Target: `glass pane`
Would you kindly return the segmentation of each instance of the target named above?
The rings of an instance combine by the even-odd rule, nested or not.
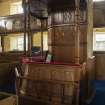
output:
[[[33,37],[33,47],[41,47],[41,34],[42,33],[38,32],[34,34]],[[47,32],[43,32],[43,50],[46,51],[48,50],[48,33]]]
[[[94,46],[95,50],[100,51],[105,51],[105,33],[103,32],[96,32],[95,35],[95,48]]]
[[[8,35],[4,37],[4,50],[5,52],[12,51],[23,51],[24,49],[24,36],[21,32],[21,34],[14,34]],[[26,47],[28,50],[28,41],[26,36]]]
[[[20,2],[11,3],[10,8],[10,13],[11,15],[16,14],[18,14],[23,13],[22,2],[23,1],[18,1]]]

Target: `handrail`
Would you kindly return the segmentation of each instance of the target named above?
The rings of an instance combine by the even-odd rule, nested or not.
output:
[[[12,18],[16,17],[14,18],[20,17],[24,15],[23,13],[19,14],[9,15],[4,16],[0,16],[0,20],[4,19],[8,19]]]
[[[17,32],[21,33],[24,32],[24,14],[17,14],[15,15],[11,15],[0,17],[0,34],[4,34],[15,33],[19,33]],[[32,20],[31,24],[32,23],[30,26],[31,31],[38,31],[36,32],[40,31],[41,25],[39,22],[38,20],[37,22],[37,19],[35,17],[31,16],[31,22]],[[43,30],[47,30],[47,24],[48,23],[44,22],[44,24],[43,28],[44,26]],[[26,30],[27,32],[30,30]]]

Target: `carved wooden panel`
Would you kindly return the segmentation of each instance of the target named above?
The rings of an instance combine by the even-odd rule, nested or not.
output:
[[[80,12],[80,23],[86,23],[87,21],[87,12],[83,10],[81,11]]]
[[[51,46],[52,49],[50,50],[53,52],[51,52],[53,56],[53,60],[57,62],[69,62],[74,63],[75,61],[75,52],[74,54],[75,50],[75,47],[73,46],[59,45],[60,46],[57,45],[55,46]],[[49,45],[49,47],[50,47],[50,46]]]
[[[74,22],[75,16],[73,15],[75,15],[74,11],[64,11],[66,12],[61,12],[55,13],[50,15],[48,19],[48,26],[54,25],[65,24],[73,24]]]
[[[78,105],[79,101],[80,82],[81,78],[82,80],[83,73],[81,72],[86,71],[83,69],[83,65],[65,65],[61,64],[63,65],[45,64],[37,64],[33,63],[35,64],[26,64],[25,67],[25,72],[24,72],[22,77],[24,77],[29,78],[22,80],[22,81],[18,89],[19,89],[20,95],[19,93],[19,98],[22,94],[23,91],[26,94],[23,96],[28,96],[26,95],[33,97],[34,101],[38,99],[41,100],[45,101],[44,102],[48,101],[49,102],[48,104],[50,103],[56,105],[54,104],[61,105],[61,104],[68,105]],[[34,105],[33,103],[32,105]],[[43,75],[44,74],[46,75]]]
[[[49,50],[52,54],[53,55],[53,59],[56,61],[72,62],[76,61],[75,60],[75,53],[76,55],[75,48],[75,36],[76,38],[75,26],[66,26],[65,24],[65,26],[49,28],[48,30],[49,34],[48,38],[49,37],[48,45],[49,43]],[[87,42],[88,44],[87,39],[87,24],[81,24],[80,27],[80,62],[82,62],[86,61],[87,55]]]
[[[75,11],[66,11],[64,12],[54,13],[49,16],[49,21],[48,19],[49,26],[48,30],[49,34],[49,44],[50,52],[51,50],[54,57],[52,58],[56,61],[75,62],[73,61],[76,59],[76,55],[77,53],[75,49],[76,45],[75,47],[76,42],[75,41],[77,36],[78,38],[77,31],[74,29],[76,29],[75,16],[76,16]],[[88,27],[87,22],[87,12],[85,10],[81,10],[80,12],[79,21],[78,19],[79,25],[78,23],[79,27],[79,31],[80,49],[79,48],[80,52],[79,51],[80,55],[80,63],[84,61],[86,61],[87,55],[87,47],[88,45],[86,44],[90,42],[87,42]]]
[[[68,26],[64,26],[60,27],[56,27],[55,30],[55,36],[54,34],[55,38],[55,44],[61,45],[65,45],[74,46],[75,42],[75,31],[74,27]]]
[[[74,22],[74,12],[70,11],[68,12],[64,12],[63,15],[63,23],[70,23]]]
[[[50,14],[50,16],[48,18],[48,26],[58,25],[63,24],[67,24],[74,25],[75,21],[75,11],[66,11],[64,12],[60,12],[52,14]],[[80,10],[80,15],[79,22],[82,23],[86,23],[87,21],[87,15],[86,11],[82,10],[81,12]]]

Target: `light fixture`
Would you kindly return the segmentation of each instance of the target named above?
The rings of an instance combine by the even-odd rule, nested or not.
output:
[[[98,2],[105,1],[105,0],[93,0],[93,2]]]

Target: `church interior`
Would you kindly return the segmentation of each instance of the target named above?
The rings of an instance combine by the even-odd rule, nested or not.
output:
[[[105,50],[105,0],[0,0],[0,105],[105,105]]]

